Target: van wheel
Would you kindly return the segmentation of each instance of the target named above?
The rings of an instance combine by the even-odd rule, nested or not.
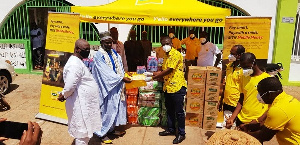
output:
[[[1,72],[0,73],[0,93],[5,94],[7,94],[10,88],[10,84],[8,78],[9,78],[7,73]]]

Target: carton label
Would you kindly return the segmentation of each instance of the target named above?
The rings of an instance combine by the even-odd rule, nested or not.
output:
[[[200,81],[203,80],[203,75],[200,73],[193,73],[192,75],[192,79],[196,81]]]
[[[217,92],[217,89],[213,88],[212,88],[207,89],[211,92]]]
[[[213,106],[217,106],[217,103],[215,102],[208,102],[208,105]]]
[[[191,88],[191,95],[194,96],[199,96],[201,93],[201,89],[199,88]]]
[[[197,125],[199,121],[199,118],[196,116],[190,116],[192,117],[188,118],[189,123],[192,125]]]
[[[210,75],[208,76],[213,77],[218,77],[218,73],[209,73]]]
[[[201,107],[199,102],[192,102],[190,105],[190,107],[192,111],[196,111],[200,109]]]

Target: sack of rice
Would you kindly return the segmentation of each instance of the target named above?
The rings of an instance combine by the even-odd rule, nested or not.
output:
[[[241,131],[235,130],[231,130],[226,129],[218,131],[212,135],[209,139],[207,143],[207,145],[261,145],[261,144],[257,139],[246,133]]]

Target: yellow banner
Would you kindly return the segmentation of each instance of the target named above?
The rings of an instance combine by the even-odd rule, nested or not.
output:
[[[72,6],[71,11],[76,13],[80,13],[80,19],[84,21],[100,23],[136,24],[145,25],[174,26],[209,26],[224,27],[225,23],[225,17],[230,15],[231,12],[230,9],[224,8],[215,7],[195,0],[151,0],[116,0],[118,1],[104,5],[83,7],[85,6]]]
[[[223,59],[228,59],[228,55],[230,54],[230,50],[234,45],[238,45],[239,44],[244,46],[246,50],[246,52],[251,52],[255,55],[257,59],[268,59],[269,39],[270,35],[271,17],[239,17],[233,18],[235,17],[226,18],[225,26],[224,39],[223,55]]]
[[[45,62],[44,66],[42,82],[41,92],[39,114],[35,117],[62,123],[66,123],[67,117],[65,109],[65,103],[57,100],[58,96],[62,90],[64,85],[63,78],[63,68],[67,61],[74,51],[74,48],[76,40],[79,39],[79,14],[55,13],[49,13],[48,16],[47,34],[46,39],[46,48],[44,62]]]

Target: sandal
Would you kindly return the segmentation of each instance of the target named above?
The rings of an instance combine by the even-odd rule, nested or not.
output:
[[[112,140],[110,140],[106,135],[105,137],[101,139],[103,143],[108,144],[112,144],[113,143]]]

